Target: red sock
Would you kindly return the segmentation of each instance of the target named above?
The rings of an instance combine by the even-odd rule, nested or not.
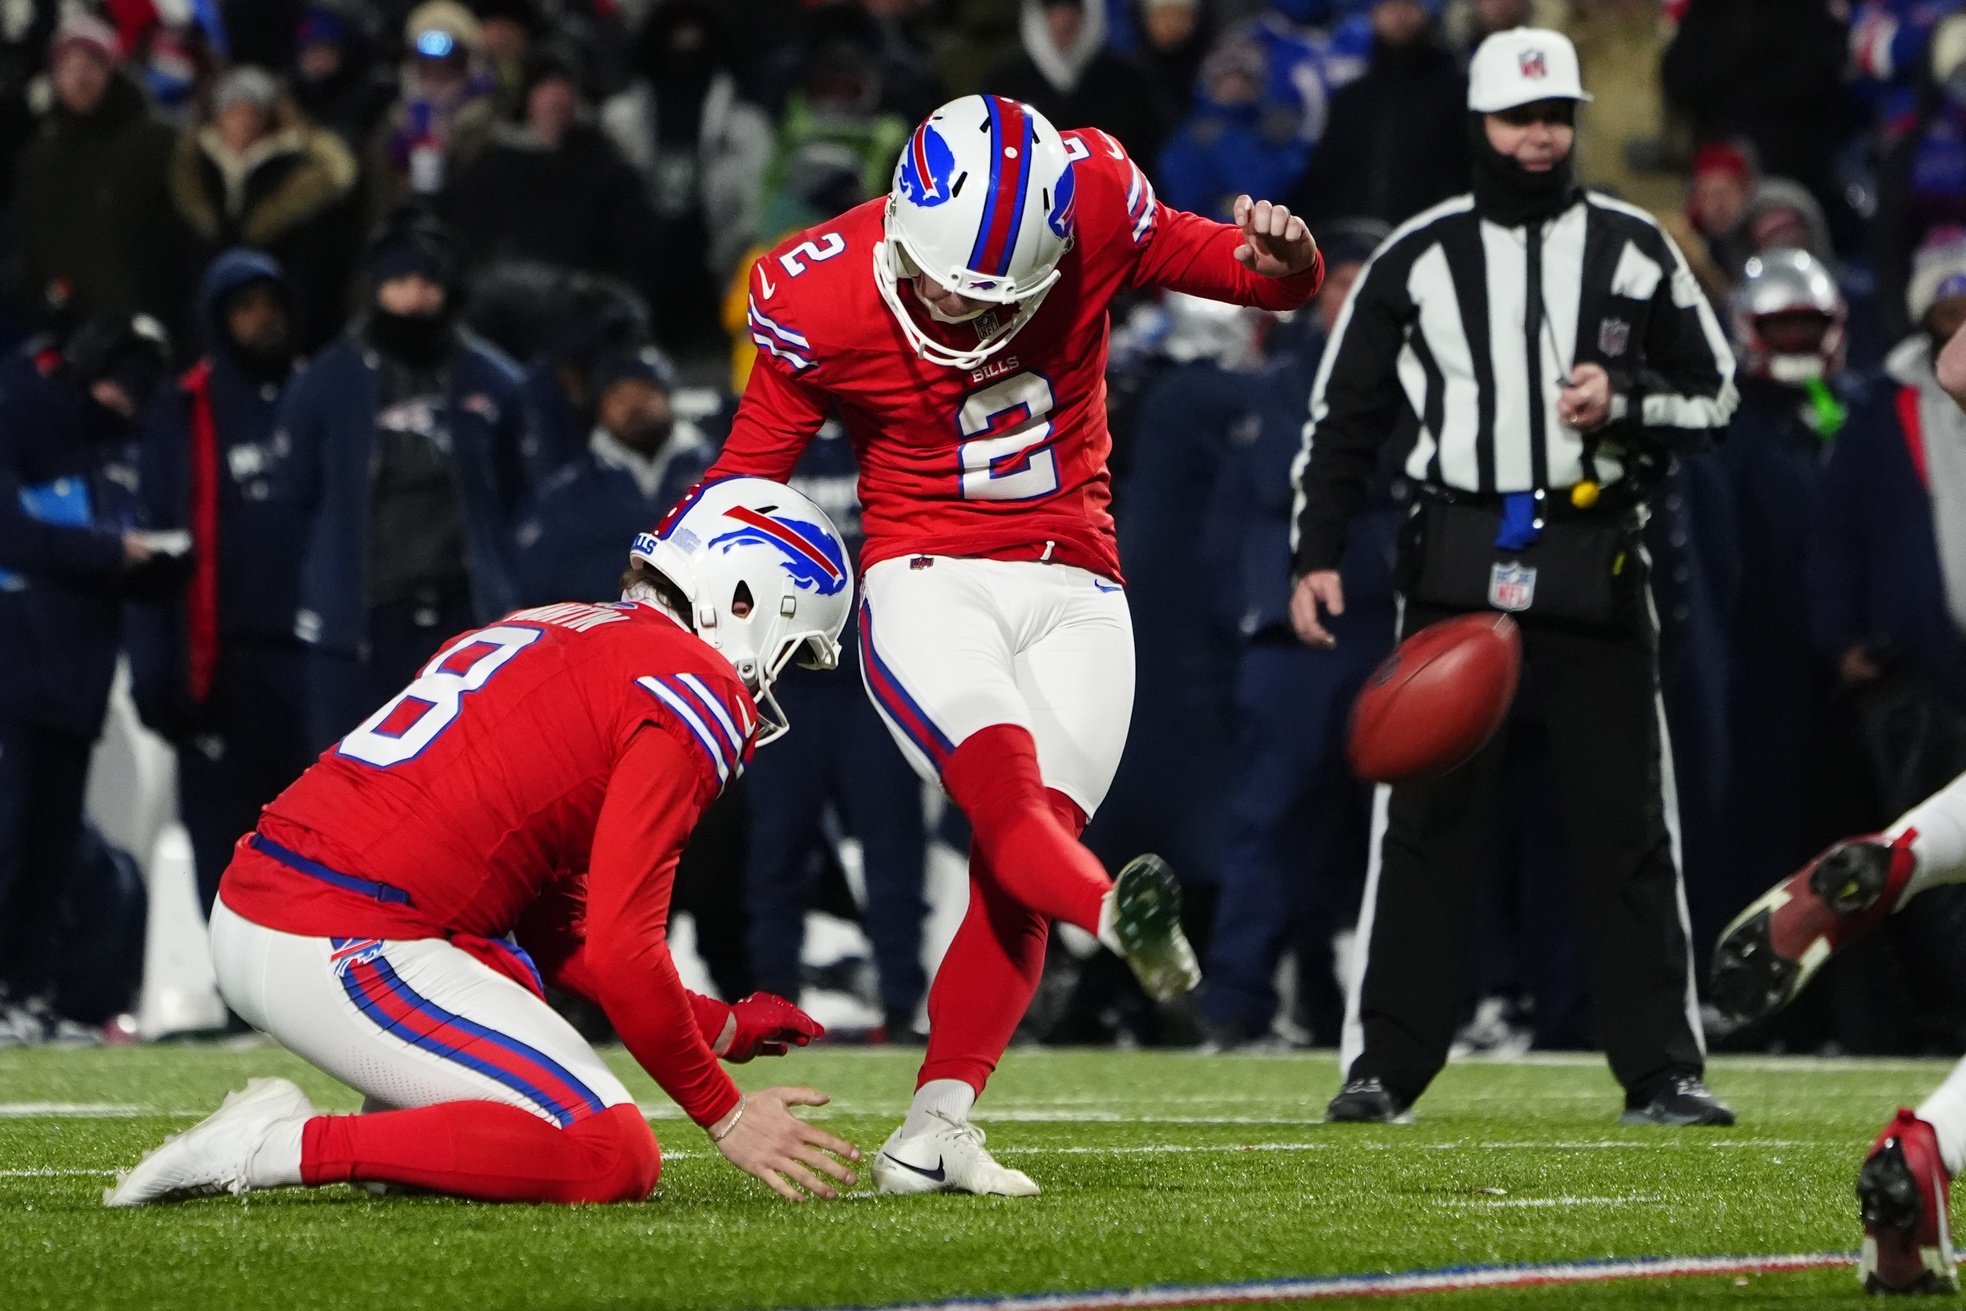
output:
[[[618,1105],[561,1129],[518,1107],[490,1101],[468,1101],[373,1114],[320,1116],[306,1122],[302,1142],[302,1179],[309,1187],[348,1181],[395,1183],[478,1200],[525,1202],[596,1203],[645,1200],[653,1190],[660,1175],[660,1151],[645,1120],[634,1105]]]
[[[959,1079],[981,1092],[1031,1003],[1042,974],[1050,918],[1020,903],[1001,888],[980,848],[972,845],[969,907],[936,973],[928,995],[929,1037],[917,1085],[936,1079]]]
[[[1061,920],[1093,933],[1098,931],[1100,905],[1112,882],[1099,860],[1076,839],[1085,819],[1068,797],[1045,788],[1039,772],[1034,742],[1027,730],[1011,725],[994,725],[967,737],[943,765],[943,786],[966,814],[993,883],[1022,905],[1050,920]]]

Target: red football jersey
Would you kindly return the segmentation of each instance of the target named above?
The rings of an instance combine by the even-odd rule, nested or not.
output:
[[[729,663],[663,611],[647,605],[570,603],[523,610],[449,641],[409,687],[331,748],[264,811],[256,832],[242,839],[219,891],[229,908],[264,927],[309,936],[362,938],[499,937],[549,911],[547,974],[601,1003],[632,1053],[701,1124],[711,1122],[735,1104],[736,1090],[715,1066],[665,944],[675,864],[701,812],[748,762],[759,721],[754,701]]]
[[[1057,561],[1120,577],[1110,504],[1105,382],[1110,301],[1129,287],[1160,287],[1273,310],[1295,309],[1315,294],[1322,263],[1284,280],[1254,274],[1232,256],[1242,239],[1238,228],[1165,207],[1117,141],[1096,129],[1062,134],[1075,173],[1075,235],[1046,300],[1008,344],[974,370],[955,369],[917,357],[880,293],[872,253],[882,239],[885,199],[872,200],[786,241],[759,261],[750,279],[749,327],[760,351],[724,450],[705,479],[750,474],[784,481],[822,420],[837,411],[857,450],[866,538],[862,567],[896,556],[918,554]],[[935,323],[905,287],[901,300],[932,337],[966,350],[997,326],[996,311],[966,323]]]

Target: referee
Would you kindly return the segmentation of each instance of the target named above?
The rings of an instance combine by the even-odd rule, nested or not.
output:
[[[1709,445],[1736,404],[1732,355],[1681,254],[1645,212],[1579,188],[1569,159],[1582,91],[1574,46],[1555,31],[1514,29],[1487,38],[1469,69],[1474,188],[1414,218],[1382,243],[1350,295],[1315,383],[1297,479],[1291,622],[1305,643],[1334,646],[1324,618],[1345,608],[1337,565],[1380,445],[1395,431],[1414,433],[1404,469],[1419,489],[1399,562],[1402,633],[1483,608],[1515,613],[1526,653],[1523,695],[1543,713],[1560,782],[1557,803],[1577,869],[1585,955],[1608,1064],[1625,1090],[1625,1123],[1732,1124],[1734,1114],[1707,1089],[1679,865],[1676,797],[1658,692],[1657,629],[1640,542],[1647,484],[1673,452]],[[1438,779],[1378,789],[1359,938],[1364,948],[1348,993],[1342,1052],[1348,1075],[1326,1114],[1331,1121],[1401,1120],[1444,1063],[1464,995],[1477,880],[1486,863],[1506,730],[1468,764]]]

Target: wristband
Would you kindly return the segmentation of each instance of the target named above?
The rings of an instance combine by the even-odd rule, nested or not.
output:
[[[712,1143],[720,1143],[732,1133],[740,1121],[747,1104],[747,1099],[744,1094],[740,1094],[740,1099],[730,1120],[721,1133],[711,1133]]]

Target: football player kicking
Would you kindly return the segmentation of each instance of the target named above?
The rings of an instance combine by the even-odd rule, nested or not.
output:
[[[829,412],[841,415],[857,452],[867,545],[860,617],[863,681],[891,731],[922,776],[939,782],[972,823],[969,907],[930,990],[928,1048],[911,1108],[872,1165],[880,1191],[1035,1195],[1037,1184],[991,1158],[969,1113],[1028,1007],[1040,977],[1051,920],[1078,925],[1127,959],[1148,993],[1163,1000],[1195,987],[1200,971],[1180,925],[1178,885],[1158,858],[1139,857],[1113,879],[1077,838],[1112,782],[1129,725],[1134,677],[1131,631],[1111,520],[1104,376],[1110,300],[1129,288],[1160,287],[1278,311],[1302,306],[1317,290],[1323,267],[1308,228],[1281,206],[1239,197],[1232,225],[1165,208],[1117,140],[1095,129],[1060,132],[1031,106],[996,96],[968,96],[934,111],[904,147],[891,193],[796,235],[758,261],[750,282],[749,329],[760,350],[728,442],[702,486],[736,474],[785,478]]]
[[[1871,930],[1930,887],[1966,882],[1966,775],[1962,775],[1881,833],[1839,842],[1748,906],[1724,931],[1715,949],[1711,996],[1722,1013],[1739,1023],[1761,1020],[1787,1005],[1834,954]],[[1958,1287],[1949,1232],[1949,1180],[1966,1166],[1966,1061],[1962,1061],[1916,1111],[1901,1109],[1876,1140],[1859,1173],[1858,1190],[1865,1233],[1859,1270],[1867,1289],[1876,1292],[1950,1292]]]
[[[268,808],[224,874],[210,930],[219,989],[239,1015],[368,1098],[363,1114],[323,1115],[286,1079],[255,1079],[210,1118],[146,1156],[105,1198],[116,1206],[281,1186],[396,1185],[483,1200],[588,1203],[644,1200],[660,1177],[659,1147],[626,1087],[544,999],[541,978],[600,1005],[631,1054],[734,1164],[792,1201],[853,1185],[856,1148],[790,1113],[828,1100],[805,1087],[740,1092],[718,1064],[803,1045],[821,1029],[788,1001],[760,994],[729,1006],[684,990],[665,940],[677,856],[705,808],[743,769],[754,747],[785,731],[770,686],[790,659],[830,668],[853,596],[844,543],[819,508],[789,487],[740,478],[712,488],[659,541],[637,538],[620,604],[561,604],[519,612],[448,642],[407,689],[342,739]]]
[[[1878,834],[1840,841],[1752,903],[1729,924],[1716,944],[1710,993],[1717,1008],[1736,1023],[1758,1022],[1785,1007],[1835,953],[1878,926],[1929,887],[1966,882],[1966,778],[1964,773]],[[1868,1291],[1946,1293],[1958,1288],[1949,1224],[1949,1182],[1966,1164],[1966,1061],[1962,1061],[1915,1112],[1903,1107],[1879,1135],[1859,1171],[1858,1191],[1865,1232],[1859,1274]],[[1949,338],[1936,360],[1937,380],[1955,403],[1966,409],[1966,326]]]

